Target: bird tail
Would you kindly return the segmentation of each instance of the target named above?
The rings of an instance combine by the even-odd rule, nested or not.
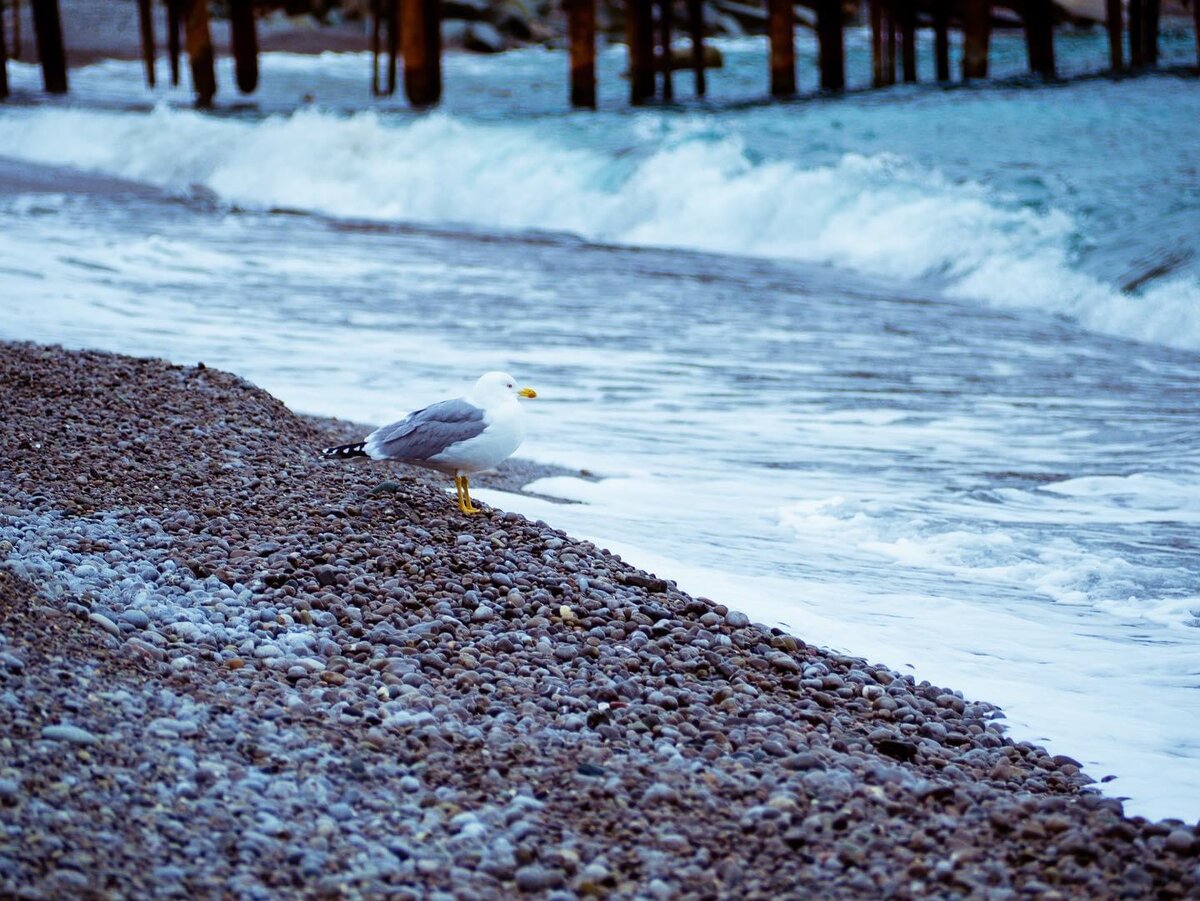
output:
[[[329,459],[342,459],[363,456],[367,456],[365,449],[366,441],[326,448],[322,450],[322,457]]]

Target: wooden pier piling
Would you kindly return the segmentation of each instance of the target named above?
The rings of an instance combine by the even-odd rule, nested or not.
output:
[[[1142,38],[1143,16],[1142,8],[1144,0],[1128,0],[1128,34],[1130,66],[1135,69],[1140,68],[1144,65],[1143,44]]]
[[[32,0],[32,12],[37,44],[42,68],[44,89],[50,94],[66,93],[68,89],[67,66],[58,4],[58,0]]]
[[[991,0],[964,0],[963,24],[964,38],[964,47],[962,63],[962,76],[964,80],[986,78],[988,73],[990,32],[991,28]]]
[[[229,0],[231,47],[235,65],[235,79],[239,91],[244,94],[250,94],[256,89],[259,77],[258,56],[258,45],[253,4],[253,0]]]
[[[402,13],[401,0],[384,0],[386,7],[386,90],[387,96],[394,96],[397,88],[398,68],[398,58],[400,50],[401,17]]]
[[[655,96],[653,17],[651,0],[626,0],[626,34],[628,53],[628,70],[630,82],[630,103],[634,106],[644,105]]]
[[[199,108],[210,108],[217,91],[214,51],[211,36],[207,0],[189,0],[186,11],[185,30],[185,41],[192,77],[195,105]]]
[[[7,46],[7,41],[3,17],[3,12],[0,8],[0,100],[6,99],[9,95],[9,90],[7,68],[8,57]]]
[[[821,88],[826,91],[839,92],[845,89],[845,68],[844,41],[841,0],[817,0],[816,14]]]
[[[1119,72],[1124,68],[1123,47],[1122,0],[1106,0],[1106,28],[1108,37],[1110,60],[1110,67],[1113,72]],[[1197,4],[1198,0],[1193,0],[1193,10],[1200,9]]]
[[[404,81],[406,97],[412,106],[422,108],[436,104],[440,99],[442,90],[441,67],[441,52],[440,5],[439,0],[402,0],[401,39],[403,45]]]
[[[873,86],[883,87],[895,84],[896,58],[896,36],[895,5],[894,0],[870,0],[869,11],[871,34],[872,66]]]
[[[791,0],[768,0],[768,30],[770,49],[770,65],[771,95],[775,97],[790,97],[796,93],[796,74],[794,40],[794,12]]]
[[[704,32],[702,0],[687,0],[688,26],[690,36],[695,83],[695,93],[698,98],[703,98],[706,94],[706,79],[703,36]]]
[[[13,34],[12,41],[12,59],[20,61],[21,57],[21,29],[20,6],[20,0],[11,0],[9,6],[11,10]]]
[[[672,38],[673,0],[658,0],[659,18],[659,52],[657,57],[662,79],[662,97],[665,102],[673,102],[673,63],[671,50]]]
[[[1200,0],[1192,0],[1191,5],[1194,27],[1194,34],[1197,50],[1197,64],[1200,68]]]
[[[901,37],[902,80],[906,83],[917,83],[916,44],[916,12],[914,0],[893,0],[899,6],[898,21]]]
[[[949,56],[949,47],[948,0],[934,0],[933,18],[935,68],[936,79],[940,82],[948,82],[951,78]]]
[[[139,28],[144,69],[147,84],[152,90],[156,85],[155,60],[155,40],[151,0],[138,0]]]
[[[596,83],[595,70],[596,48],[596,17],[595,0],[567,0],[570,64],[570,102],[573,107],[594,109],[596,105]]]
[[[1141,4],[1142,18],[1141,32],[1142,54],[1142,65],[1150,67],[1156,66],[1158,61],[1158,48],[1160,5],[1159,0],[1142,0]]]
[[[166,0],[167,16],[167,43],[172,87],[177,87],[180,82],[180,68],[181,46],[180,36],[181,26],[180,5],[183,0]]]
[[[1055,76],[1055,68],[1052,21],[1053,12],[1050,0],[1025,0],[1023,15],[1029,68],[1031,72],[1049,80]]]

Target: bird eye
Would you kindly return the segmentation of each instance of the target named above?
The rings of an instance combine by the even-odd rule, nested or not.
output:
[[[513,384],[508,382],[507,387],[512,388],[513,386]]]

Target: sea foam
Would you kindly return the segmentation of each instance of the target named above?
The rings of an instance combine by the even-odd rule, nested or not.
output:
[[[696,115],[638,119],[621,141],[574,144],[560,131],[534,123],[496,124],[445,114],[400,119],[370,111],[343,115],[312,109],[254,119],[216,118],[162,105],[150,112],[44,108],[15,111],[0,119],[0,154],[121,176],[183,193],[202,186],[230,205],[261,209],[288,208],[348,218],[513,230],[560,231],[607,243],[681,248],[828,264],[903,282],[897,290],[943,290],[954,298],[1066,316],[1097,332],[1200,351],[1200,281],[1190,274],[1152,281],[1140,294],[1124,293],[1078,267],[1075,247],[1085,240],[1080,223],[1063,209],[1033,207],[977,182],[958,180],[894,154],[845,154],[832,162],[811,165],[765,155],[748,145],[735,120],[712,122]]]

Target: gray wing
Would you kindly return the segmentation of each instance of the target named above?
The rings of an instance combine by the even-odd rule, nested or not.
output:
[[[437,403],[412,413],[403,420],[380,428],[366,437],[365,446],[366,454],[375,459],[392,459],[411,462],[423,462],[437,455],[453,444],[478,436],[485,429],[484,410],[471,404],[464,399],[458,398]]]

